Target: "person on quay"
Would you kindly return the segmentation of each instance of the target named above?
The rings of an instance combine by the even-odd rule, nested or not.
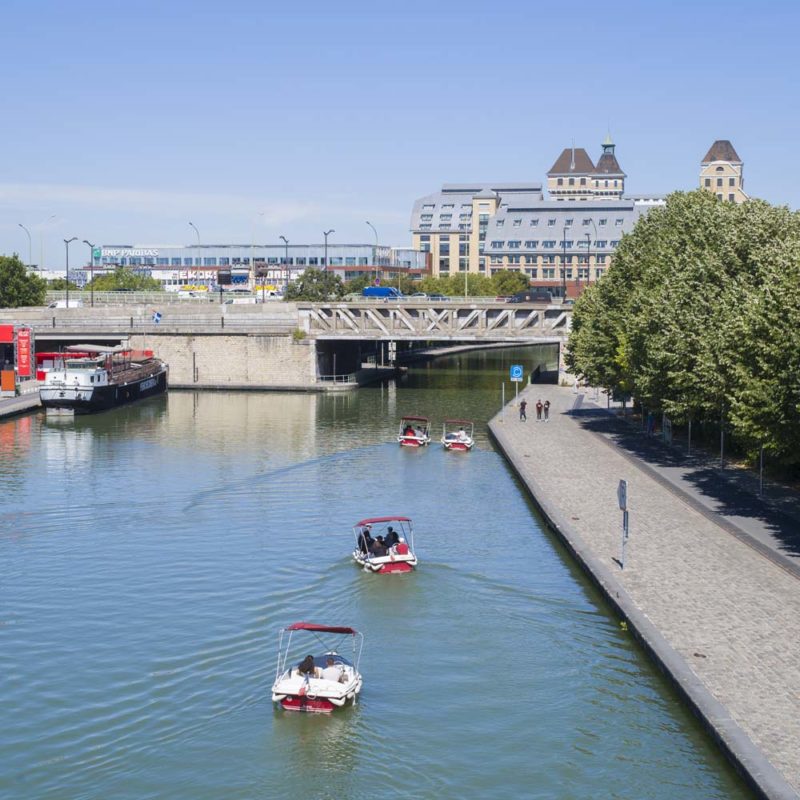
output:
[[[523,399],[519,405],[519,415],[520,421],[527,421],[526,411],[527,405],[527,401]]]
[[[550,401],[546,399],[543,405],[544,418],[545,422],[549,422],[549,417]]]
[[[536,404],[536,417],[537,421],[542,421],[542,414],[543,406],[541,398],[538,398]]]

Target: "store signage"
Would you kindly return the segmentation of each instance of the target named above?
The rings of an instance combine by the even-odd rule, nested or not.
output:
[[[157,257],[160,250],[156,249],[123,248],[102,248],[102,257]]]
[[[17,373],[19,377],[32,377],[31,360],[31,328],[18,328],[16,332],[16,343]]]
[[[96,247],[95,246],[92,250],[92,258],[94,259],[98,259],[102,257],[102,248]]]

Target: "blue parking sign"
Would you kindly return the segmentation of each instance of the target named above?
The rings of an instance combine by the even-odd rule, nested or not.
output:
[[[521,382],[523,379],[523,365],[512,365],[510,368],[510,380],[513,382]]]

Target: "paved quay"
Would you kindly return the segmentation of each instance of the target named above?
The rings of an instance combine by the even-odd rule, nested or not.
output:
[[[8,397],[0,398],[0,419],[11,417],[20,414],[39,408],[41,406],[38,391],[26,393],[15,397]]]
[[[748,514],[746,526],[735,508],[721,507],[710,477],[701,485],[673,464],[653,464],[646,451],[637,452],[621,431],[615,441],[612,417],[582,394],[560,386],[529,386],[522,395],[528,402],[528,422],[519,421],[517,406],[510,405],[489,423],[491,432],[554,529],[596,581],[648,651],[664,669],[741,771],[765,798],[800,798],[800,583],[793,543],[776,534],[773,522],[776,512],[787,516],[786,497],[779,509],[765,504],[762,515]],[[616,495],[619,479],[627,479],[630,532],[623,570],[618,563],[621,555],[621,516]],[[538,397],[551,400],[550,422],[536,422],[534,405]]]

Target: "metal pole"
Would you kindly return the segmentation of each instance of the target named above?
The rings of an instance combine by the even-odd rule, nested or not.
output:
[[[590,261],[591,239],[591,235],[587,232],[586,236],[587,240],[587,258],[586,262],[587,266],[587,276],[590,275]],[[580,288],[580,264],[578,270],[578,281],[577,285],[579,291]],[[587,284],[588,282],[588,276],[587,278]]]
[[[324,238],[324,258],[323,271],[327,271],[328,267],[328,236],[336,231],[333,229],[323,232]]]
[[[724,470],[724,403],[721,407],[720,420],[720,468]]]
[[[32,268],[32,244],[31,235],[29,231],[22,223],[18,223],[20,227],[24,230],[27,235],[29,243],[29,252],[28,267],[30,271]]]
[[[93,261],[94,245],[87,240],[83,240],[83,243],[89,246],[90,250],[90,295],[91,299],[90,303],[93,308],[94,305],[94,297],[93,274]]]
[[[194,231],[196,235],[197,239],[197,247],[198,245],[197,255],[195,258],[196,262],[195,267],[195,271],[197,275],[200,259],[200,236],[199,231],[195,225],[189,220],[189,225]]]
[[[66,281],[66,308],[69,309],[69,244],[73,241],[77,240],[77,237],[72,237],[69,239],[64,239],[66,254],[66,263],[65,267]]]
[[[378,241],[378,234],[376,229],[374,225],[368,221],[365,222],[372,230],[375,236],[375,277],[377,281],[379,268]]]
[[[760,450],[760,456],[759,479],[759,496],[763,498],[763,467],[764,451],[764,447],[765,446],[761,445]]]
[[[505,385],[503,380],[501,387],[501,413],[502,417],[501,418],[501,422],[505,417]]]
[[[566,298],[566,226],[562,230],[562,261],[561,265],[562,287],[562,303]]]
[[[692,422],[691,417],[688,422],[688,428],[687,451],[687,457],[691,452],[691,442],[692,426]]]
[[[285,249],[284,267],[287,275],[286,284],[288,284],[289,270],[288,249],[289,241],[286,237],[281,235],[279,238],[284,241]]]

